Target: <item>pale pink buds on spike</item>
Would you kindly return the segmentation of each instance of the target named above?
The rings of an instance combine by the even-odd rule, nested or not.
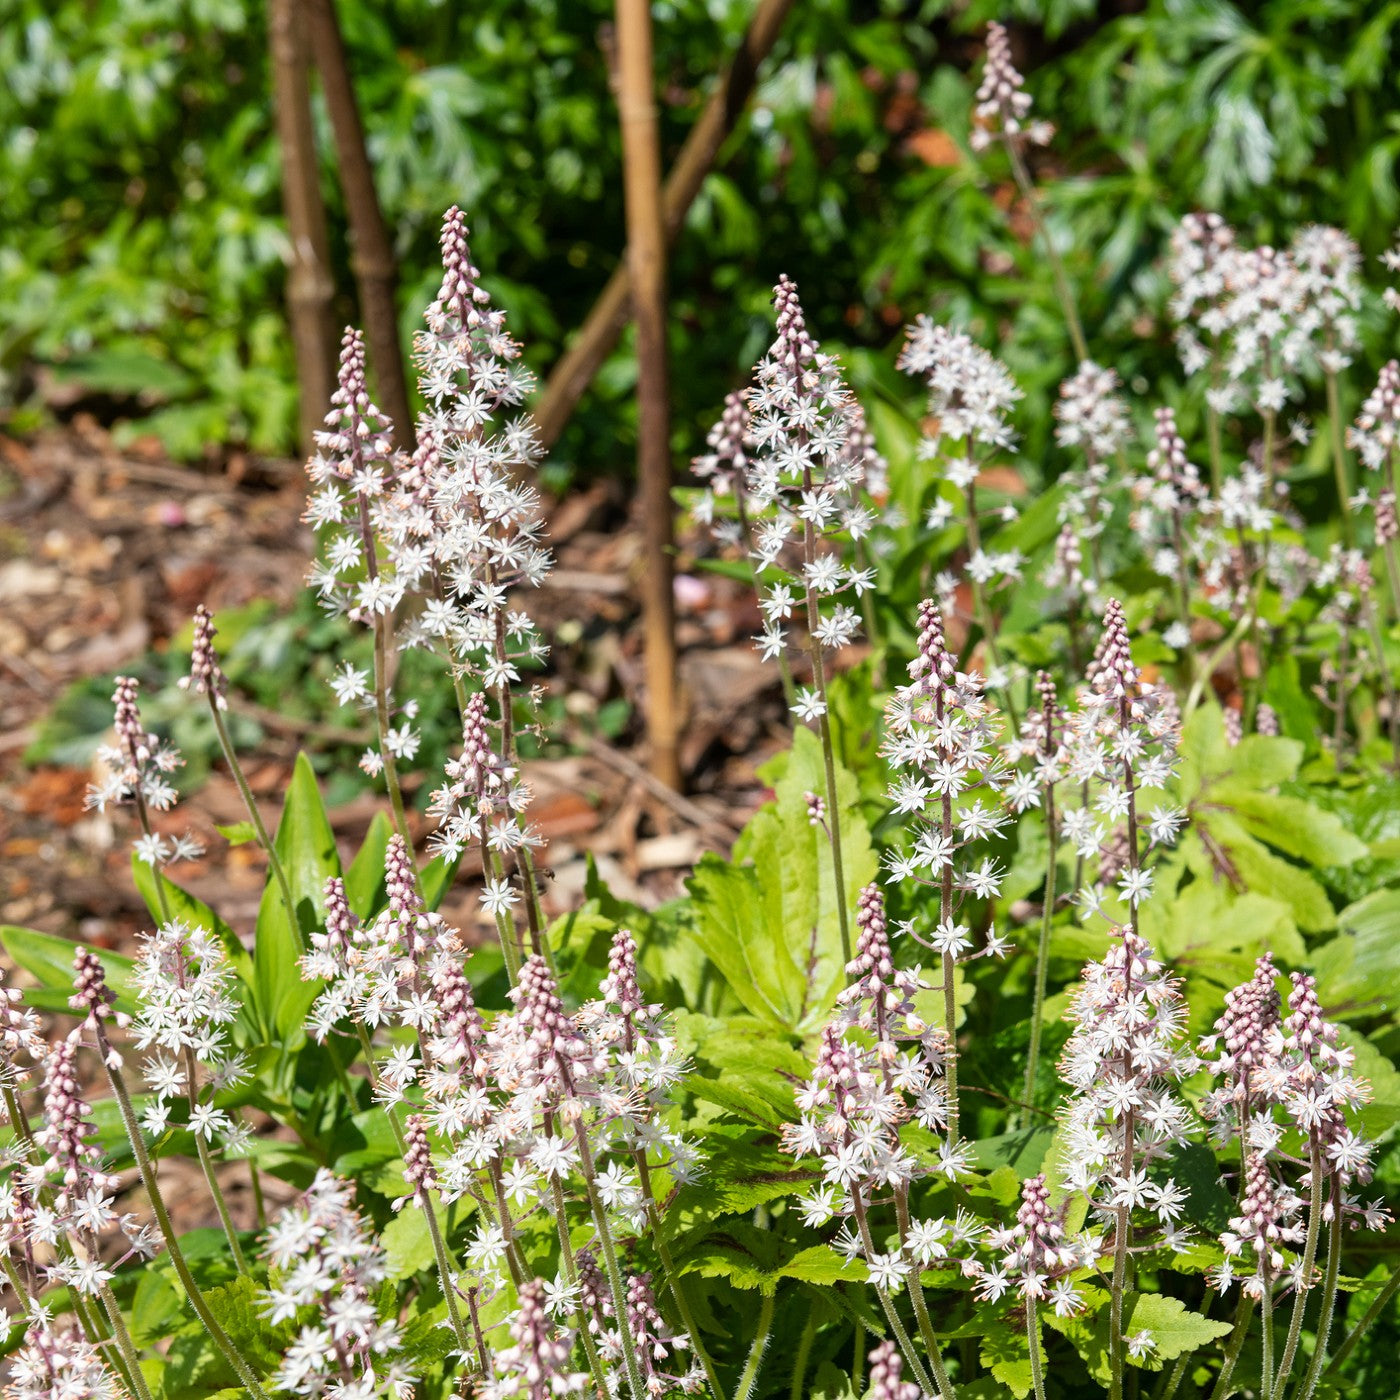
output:
[[[1012,61],[1010,40],[1006,28],[998,22],[988,24],[984,75],[976,94],[973,131],[970,139],[974,150],[984,150],[997,135],[1013,145],[1031,144],[1046,145],[1055,130],[1048,122],[1028,122],[1032,103],[1029,94],[1024,91],[1024,80]]]
[[[396,833],[389,840],[386,851],[386,867],[385,884],[391,913],[401,917],[412,918],[424,913],[423,901],[417,889],[416,873],[412,858],[402,837]]]
[[[217,632],[211,614],[204,604],[199,604],[194,615],[192,648],[189,673],[178,682],[181,688],[190,690],[197,694],[209,696],[220,709],[228,708],[225,697],[226,679],[220,667],[214,641]]]
[[[489,295],[477,284],[481,273],[472,263],[468,243],[465,216],[456,205],[445,214],[440,238],[443,272],[437,303],[443,311],[455,317],[463,327],[469,326],[477,317],[477,307],[489,303]]]
[[[826,808],[825,799],[820,795],[814,792],[809,791],[804,794],[809,826],[818,827],[824,825],[826,816]]]
[[[909,666],[910,679],[924,682],[921,688],[926,693],[930,693],[941,685],[953,681],[956,676],[956,663],[946,645],[941,608],[935,599],[925,599],[919,604],[917,655]]]
[[[497,1374],[491,1393],[504,1397],[520,1397],[524,1400],[547,1400],[584,1390],[588,1383],[587,1374],[570,1372],[571,1339],[557,1333],[549,1318],[542,1280],[532,1279],[520,1284],[516,1310],[510,1324],[510,1333],[514,1346],[497,1353],[495,1359]]]
[[[1106,606],[1103,622],[1104,629],[1092,674],[1092,684],[1100,693],[1121,699],[1132,695],[1138,683],[1140,673],[1132,660],[1130,639],[1122,606],[1116,599],[1110,599]]]
[[[418,1114],[409,1114],[405,1120],[404,1177],[413,1189],[415,1199],[422,1203],[426,1200],[428,1191],[437,1186],[437,1174],[434,1166],[424,1118]]]
[[[89,948],[80,946],[75,953],[74,964],[74,992],[68,1001],[73,1010],[84,1011],[91,1020],[98,1021],[105,1020],[116,998],[106,984],[105,971],[96,954]]]
[[[920,1388],[916,1383],[902,1380],[903,1361],[897,1346],[893,1341],[885,1341],[874,1348],[869,1355],[869,1400],[921,1400]]]

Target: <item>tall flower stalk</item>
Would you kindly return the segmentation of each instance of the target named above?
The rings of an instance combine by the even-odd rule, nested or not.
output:
[[[875,452],[858,405],[844,383],[836,360],[823,352],[807,328],[795,284],[783,276],[774,290],[777,337],[754,371],[754,382],[747,394],[752,450],[745,456],[742,494],[736,492],[752,535],[755,576],[763,581],[759,599],[765,627],[757,642],[764,658],[785,657],[788,639],[786,622],[801,610],[812,684],[797,691],[792,708],[798,719],[816,725],[823,752],[829,839],[843,958],[852,958],[834,743],[829,712],[828,657],[854,640],[859,628],[859,613],[840,596],[851,591],[860,596],[873,585],[874,572],[843,561],[846,540],[859,540],[873,526],[874,516],[859,494]]]

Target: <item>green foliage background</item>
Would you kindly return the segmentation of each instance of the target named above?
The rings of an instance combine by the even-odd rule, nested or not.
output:
[[[1162,293],[1155,264],[1173,220],[1191,206],[1215,207],[1258,239],[1279,238],[1310,217],[1345,224],[1371,255],[1385,245],[1400,210],[1395,171],[1400,129],[1388,82],[1398,2],[1154,0],[1131,13],[1081,0],[971,1],[799,0],[751,107],[694,207],[674,258],[672,327],[678,454],[693,453],[717,403],[767,343],[767,291],[781,270],[799,279],[811,322],[824,339],[885,350],[911,314],[934,305],[994,341],[1028,389],[1053,385],[1069,361],[1045,266],[1006,212],[1005,188],[966,155],[968,109],[987,19],[1014,20],[1037,104],[1063,133],[1039,171],[1101,355],[1146,389],[1171,363],[1154,315]],[[112,397],[133,432],[155,431],[181,456],[232,441],[266,452],[292,449],[294,380],[281,303],[283,232],[261,5],[237,0],[0,0],[0,402],[25,409],[38,365]],[[399,245],[405,325],[410,328],[435,283],[437,220],[453,201],[468,210],[480,263],[537,369],[547,370],[616,263],[623,242],[618,132],[608,82],[609,0],[489,0],[468,7],[424,0],[339,0],[383,200]],[[665,150],[673,156],[753,8],[752,0],[671,0],[654,6]],[[631,436],[630,363],[625,347],[612,358],[555,456],[559,463],[591,472],[620,464]],[[342,288],[350,288],[339,191],[328,166],[324,182]],[[856,386],[869,391],[890,357],[854,358]],[[933,166],[908,138],[927,127],[947,134]],[[339,314],[356,317],[347,289]],[[1027,447],[1044,443],[1032,420]]]

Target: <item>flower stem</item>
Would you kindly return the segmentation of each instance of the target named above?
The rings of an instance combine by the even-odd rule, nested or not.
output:
[[[1034,1101],[1042,1034],[1043,1010],[1047,987],[1049,941],[1056,897],[1058,834],[1053,803],[1053,787],[1047,783],[1045,790],[1048,854],[1044,901],[1037,947],[1029,1046],[1023,1100],[1026,1107],[1022,1115],[1023,1126],[1028,1124]]]
[[[806,1377],[811,1351],[818,1325],[817,1314],[814,1309],[809,1315],[801,1333],[794,1359],[790,1396],[790,1400],[806,1400]]]
[[[101,1024],[97,1023],[97,1035],[102,1056],[125,1129],[130,1140],[140,1176],[147,1193],[169,1256],[192,1307],[213,1340],[254,1400],[269,1400],[251,1368],[213,1315],[187,1264],[161,1193],[154,1168],[146,1148],[123,1075],[114,1062],[117,1058]]]
[[[231,739],[217,697],[212,688],[208,693],[208,701],[220,747],[252,824],[258,844],[268,859],[270,869],[278,886],[292,936],[301,954],[307,951],[286,871],[260,813]]]
[[[701,1363],[715,1400],[727,1400],[707,1350],[704,1345],[674,1262],[665,1239],[661,1213],[652,1187],[650,1170],[644,1147],[637,1147],[634,1152],[653,1244],[665,1272],[665,1279],[689,1338],[692,1350]]]
[[[224,1195],[217,1179],[212,1158],[203,1135],[192,1129],[199,1161],[238,1272],[246,1277],[250,1275]],[[191,1115],[197,1105],[199,1092],[196,1061],[192,1050],[187,1045],[183,1052]]]
[[[921,1338],[926,1350],[930,1370],[942,1400],[953,1400],[954,1393],[942,1359],[941,1346],[932,1326],[922,1283],[916,1264],[909,1281],[910,1296]],[[907,1188],[895,1187],[895,1199],[898,1224],[902,1248],[906,1243],[910,1228]]]
[[[1009,140],[1004,143],[1009,156],[1014,178],[1026,203],[1050,266],[1055,289],[1077,359],[1081,362],[1089,359],[1088,347],[1066,270],[1049,232],[1038,195],[1022,157],[1014,142]]]
[[[117,1301],[109,1284],[104,1281],[98,1287],[104,1310],[112,1327],[113,1336],[131,1379],[131,1383],[139,1400],[152,1400],[151,1392],[144,1377],[134,1345]]]
[[[850,936],[841,834],[841,817],[836,781],[834,749],[830,723],[826,677],[822,643],[814,633],[821,619],[815,587],[809,582],[806,587],[808,644],[814,684],[820,703],[818,726],[823,753],[827,807],[829,816],[828,831],[832,860],[836,904],[844,965],[852,960],[852,946]],[[811,521],[803,521],[804,561],[810,566],[816,559],[815,531]]]
[[[557,1175],[550,1177],[558,1237],[566,1278],[571,1286],[576,1286],[578,1281],[577,1265],[569,1234],[563,1190]],[[599,1396],[609,1395],[606,1377],[589,1328],[583,1303],[580,1299],[575,1315],[591,1373]]]
[[[1311,1400],[1321,1375],[1334,1313],[1342,1250],[1342,1229],[1340,1188],[1334,1177],[1332,1196],[1333,1217],[1329,1230],[1328,1262],[1323,1285],[1322,1304],[1317,1326],[1315,1346],[1310,1364],[1293,1400]]]
[[[425,1196],[416,1202],[427,1223],[451,1326],[464,1355],[469,1354],[472,1348],[472,1340],[467,1331],[457,1304],[456,1292],[445,1243],[432,1202]]]
[[[776,1288],[773,1293],[764,1295],[760,1307],[756,1333],[735,1396],[735,1400],[749,1400],[755,1387],[765,1352],[770,1341],[776,1301]]]
[[[1289,1329],[1274,1384],[1274,1393],[1281,1397],[1290,1377],[1300,1337],[1306,1303],[1307,1290],[1311,1287],[1314,1264],[1321,1227],[1322,1203],[1322,1151],[1320,1139],[1313,1133],[1310,1145],[1311,1200],[1303,1254],[1298,1275],[1299,1283],[1295,1291]]]
[[[1271,1400],[1273,1376],[1273,1346],[1274,1336],[1273,1313],[1273,1279],[1266,1274],[1263,1283],[1263,1295],[1261,1305],[1261,1349],[1262,1353],[1260,1394],[1262,1400]]]
[[[1336,1372],[1347,1359],[1365,1332],[1381,1317],[1400,1289],[1400,1269],[1395,1269],[1359,1321],[1350,1331],[1322,1373],[1321,1380],[1326,1380]]]
[[[1235,1327],[1231,1335],[1216,1384],[1208,1400],[1225,1400],[1230,1393],[1230,1382],[1247,1335],[1255,1304],[1253,1299],[1242,1294],[1237,1308]]]
[[[625,1369],[634,1400],[645,1400],[646,1392],[636,1354],[635,1343],[627,1324],[626,1293],[617,1259],[616,1250],[603,1201],[596,1186],[596,1170],[585,1127],[581,1119],[575,1123],[575,1139],[579,1149],[581,1170],[598,1235],[621,1338]]]
[[[1037,1304],[1033,1298],[1028,1298],[1026,1302],[1027,1324],[1027,1335],[1030,1357],[1032,1383],[1035,1400],[1045,1400],[1040,1339],[1040,1331]]]
[[[935,1388],[910,1338],[899,1317],[888,1292],[882,1285],[872,1284],[904,1358],[924,1394],[931,1395]],[[864,1204],[856,1191],[851,1191],[850,1197],[865,1257],[868,1261],[876,1253]]]
[[[1338,492],[1343,542],[1350,548],[1353,536],[1349,486],[1342,427],[1338,376],[1335,370],[1325,372],[1325,381],[1334,474]],[[1326,340],[1326,348],[1330,352],[1333,346],[1333,331],[1329,325]]]

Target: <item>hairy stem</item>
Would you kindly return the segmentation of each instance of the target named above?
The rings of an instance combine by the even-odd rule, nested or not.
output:
[[[1045,786],[1046,827],[1048,842],[1047,870],[1042,915],[1037,947],[1029,1046],[1023,1099],[1026,1109],[1021,1116],[1023,1125],[1028,1124],[1035,1098],[1042,1033],[1043,1010],[1047,987],[1048,963],[1048,949],[1056,897],[1058,835],[1054,804],[1053,785]]]
[[[725,1393],[702,1339],[664,1235],[664,1228],[660,1210],[652,1185],[650,1169],[644,1148],[638,1147],[634,1151],[652,1242],[665,1273],[665,1280],[690,1340],[691,1349],[700,1361],[715,1400],[725,1400]]]
[[[1295,1400],[1311,1400],[1322,1373],[1335,1306],[1341,1258],[1343,1222],[1341,1218],[1340,1186],[1334,1177],[1332,1193],[1332,1221],[1329,1228],[1328,1260],[1323,1286],[1322,1301],[1311,1362],[1295,1395]]]
[[[620,1333],[625,1368],[634,1400],[645,1400],[646,1392],[637,1358],[634,1340],[627,1325],[626,1292],[604,1203],[596,1185],[596,1170],[586,1130],[581,1119],[575,1123],[575,1140],[579,1148],[581,1169],[601,1248]]]
[[[754,1390],[765,1353],[770,1341],[776,1301],[776,1288],[773,1293],[764,1295],[760,1307],[756,1332],[735,1396],[735,1400],[750,1400]]]
[[[259,810],[233,744],[215,693],[210,689],[207,697],[220,747],[255,832],[257,843],[264,853],[279,890],[293,939],[300,953],[306,953],[306,945],[299,922],[295,903],[285,869]]]
[[[836,781],[834,748],[830,723],[826,677],[822,643],[814,633],[821,619],[815,587],[808,583],[806,589],[808,644],[814,684],[820,703],[821,711],[818,721],[819,734],[823,752],[827,807],[829,816],[828,831],[832,860],[836,904],[844,964],[853,960],[846,896],[839,801]],[[816,559],[815,531],[811,521],[803,521],[804,561],[809,565]],[[810,468],[807,473],[810,490]]]
[[[458,1307],[456,1291],[444,1238],[431,1201],[424,1192],[415,1203],[424,1215],[432,1243],[438,1272],[453,1332],[464,1354],[471,1350],[472,1340],[467,1331]]]
[[[1033,1392],[1036,1400],[1045,1400],[1038,1309],[1035,1299],[1029,1297],[1026,1301],[1027,1337],[1029,1349]]]
[[[1225,1400],[1230,1393],[1230,1383],[1248,1332],[1255,1304],[1254,1300],[1242,1294],[1237,1308],[1235,1326],[1230,1337],[1216,1384],[1208,1400]]]
[[[1314,1264],[1321,1227],[1322,1205],[1322,1151],[1320,1139],[1313,1133],[1310,1145],[1311,1199],[1303,1254],[1298,1275],[1299,1283],[1295,1290],[1290,1324],[1274,1384],[1274,1394],[1281,1396],[1290,1377],[1301,1333],[1308,1291],[1311,1287]]]
[[[1352,1328],[1324,1370],[1320,1379],[1326,1381],[1344,1364],[1364,1334],[1384,1313],[1400,1289],[1400,1269],[1393,1269],[1388,1280],[1378,1293],[1358,1323]]]

